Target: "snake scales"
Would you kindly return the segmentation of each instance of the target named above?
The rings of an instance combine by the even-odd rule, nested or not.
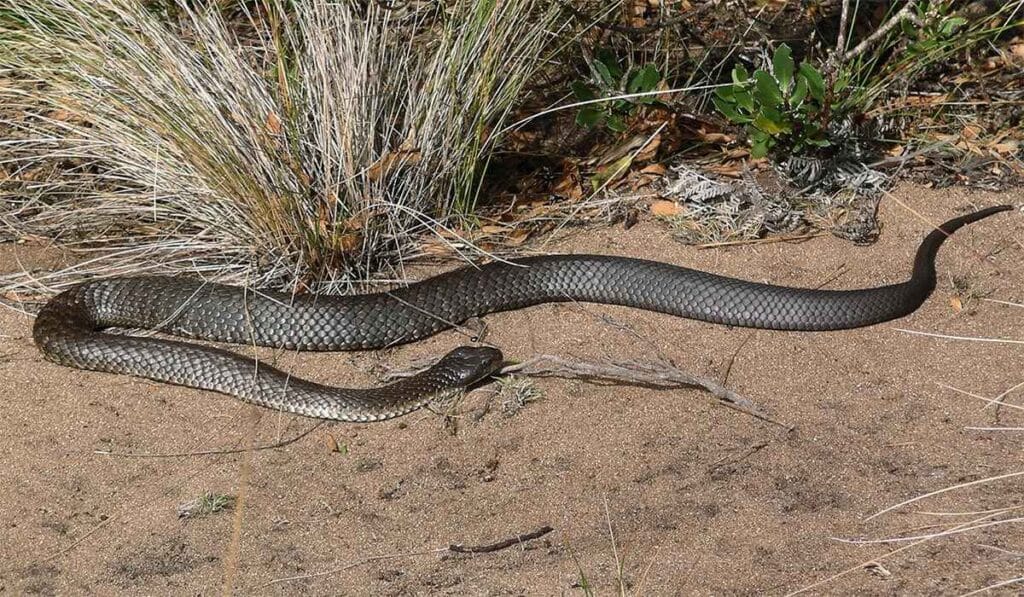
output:
[[[322,351],[377,348],[418,340],[476,316],[549,302],[577,301],[623,305],[721,324],[768,329],[821,331],[861,327],[903,316],[917,309],[936,287],[935,256],[945,237],[965,225],[1013,207],[997,206],[952,219],[927,235],[917,251],[910,280],[902,283],[860,290],[803,289],[760,284],[651,261],[596,255],[551,255],[458,269],[391,292],[351,296],[294,296],[168,277],[115,278],[82,283],[54,297],[38,314],[33,333],[36,344],[48,359],[67,366],[132,375],[225,393],[261,405],[310,416],[350,421],[375,421],[406,414],[438,398],[455,393],[496,371],[503,359],[499,350],[485,347],[459,347],[422,374],[374,390],[332,388],[295,378],[277,369],[225,350],[158,338],[103,334],[107,327],[145,328],[191,338],[293,349]]]

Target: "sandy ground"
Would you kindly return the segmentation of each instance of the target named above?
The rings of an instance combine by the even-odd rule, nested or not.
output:
[[[953,278],[989,299],[1024,303],[1024,219],[1019,212],[1000,215],[959,232],[940,254],[940,287],[923,309],[901,321],[839,333],[801,334],[731,329],[623,308],[565,303],[487,317],[489,339],[514,360],[544,353],[580,358],[665,356],[691,372],[720,378],[734,354],[727,384],[796,429],[790,432],[720,405],[696,389],[664,391],[554,379],[536,381],[543,397],[510,417],[491,386],[471,393],[460,407],[454,431],[429,412],[373,425],[325,424],[285,447],[251,452],[196,454],[270,444],[307,432],[316,422],[248,406],[228,397],[125,377],[67,369],[45,362],[31,344],[29,316],[0,308],[0,385],[3,389],[0,594],[207,594],[221,591],[227,577],[238,594],[383,595],[429,594],[514,595],[582,594],[583,576],[597,594],[618,594],[620,581],[631,594],[782,594],[813,585],[808,594],[956,594],[1024,575],[1024,534],[1012,522],[927,541],[858,545],[839,540],[925,535],[982,517],[981,510],[1023,505],[1024,478],[1003,480],[945,493],[868,521],[868,515],[916,495],[1024,469],[1023,432],[973,430],[968,427],[1024,427],[1024,416],[1009,405],[997,409],[952,388],[991,398],[1024,381],[1019,344],[956,341],[902,333],[897,328],[964,336],[1024,339],[1024,308],[973,298],[955,311]],[[858,287],[902,280],[927,225],[890,199],[882,206],[883,233],[877,245],[858,248],[832,238],[701,251],[678,245],[658,223],[580,233],[554,250],[647,257],[760,281],[815,287],[844,271],[829,287]],[[425,342],[377,354],[282,355],[278,364],[302,376],[333,384],[372,384],[377,362],[398,364],[466,342],[454,331]],[[933,223],[972,207],[1024,201],[1024,194],[994,195],[903,187],[897,195]],[[443,553],[449,543],[487,544],[546,525],[555,530],[540,539],[494,553],[473,555]],[[240,497],[234,510],[180,519],[179,506],[207,491]],[[36,248],[0,244],[0,269],[47,266]],[[1008,394],[1007,403],[1024,404],[1020,391]]]

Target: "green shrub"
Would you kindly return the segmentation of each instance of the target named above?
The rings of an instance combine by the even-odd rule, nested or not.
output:
[[[570,85],[575,98],[582,102],[593,102],[600,98],[643,93],[648,93],[656,89],[662,78],[658,69],[652,64],[647,64],[642,67],[627,70],[622,67],[618,58],[609,50],[601,49],[591,63],[593,85],[577,80]],[[622,132],[626,130],[625,119],[633,113],[638,106],[657,103],[654,95],[620,98],[588,104],[580,108],[575,121],[581,126],[591,128],[602,125],[614,132]]]
[[[804,61],[798,65],[793,61],[791,49],[783,43],[776,49],[769,70],[758,69],[751,76],[743,65],[737,63],[732,72],[732,84],[716,90],[712,101],[720,113],[733,123],[744,125],[751,143],[751,155],[755,158],[764,157],[774,149],[788,155],[807,153],[830,145],[826,131],[829,93],[822,72]],[[832,92],[841,91],[845,84],[841,79]]]

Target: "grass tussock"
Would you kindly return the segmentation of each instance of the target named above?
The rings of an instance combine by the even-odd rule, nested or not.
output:
[[[388,10],[383,3],[308,1],[286,4],[270,0],[229,19],[218,9],[198,9],[183,0],[172,5],[172,21],[131,0],[27,0],[0,10],[0,130],[10,137],[0,143],[0,166],[11,174],[31,170],[35,174],[0,189],[0,212],[24,234],[35,234],[96,253],[97,257],[43,278],[16,277],[7,284],[53,291],[84,277],[140,273],[200,272],[220,281],[282,288],[341,289],[388,264],[400,264],[410,238],[456,222],[473,209],[482,170],[516,99],[556,37],[556,7],[533,0],[460,0],[415,12]]]

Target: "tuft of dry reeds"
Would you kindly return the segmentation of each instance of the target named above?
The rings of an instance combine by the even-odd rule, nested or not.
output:
[[[200,273],[218,281],[290,289],[339,290],[383,268],[400,272],[403,253],[412,238],[466,218],[476,202],[480,175],[517,98],[559,35],[557,5],[539,0],[458,0],[415,10],[394,10],[381,3],[269,0],[231,15],[184,0],[171,0],[172,20],[135,0],[27,0],[0,9],[0,129],[11,137],[0,141],[0,167],[13,174],[0,192],[2,222],[16,222],[19,234],[36,234],[97,255],[93,258],[40,279],[23,274],[0,281],[7,288],[49,293],[86,277],[146,273]]]

